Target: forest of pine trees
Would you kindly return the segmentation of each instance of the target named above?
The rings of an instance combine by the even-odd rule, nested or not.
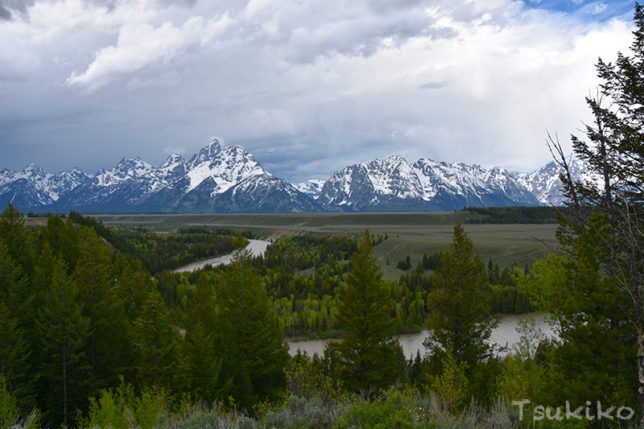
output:
[[[0,218],[0,365],[3,383],[22,409],[39,409],[43,423],[73,427],[88,409],[91,398],[125,384],[138,393],[167,391],[190,395],[194,400],[231,401],[247,408],[260,401],[274,400],[285,385],[284,370],[288,356],[278,321],[261,279],[240,252],[235,263],[239,267],[215,278],[202,273],[188,302],[184,321],[178,326],[158,289],[158,281],[143,269],[139,260],[128,258],[108,248],[93,229],[52,215],[43,230],[26,227],[21,213],[9,205]]]

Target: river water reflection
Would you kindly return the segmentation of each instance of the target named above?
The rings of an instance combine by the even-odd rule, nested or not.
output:
[[[519,335],[516,330],[519,322],[522,319],[531,317],[535,319],[536,324],[536,328],[541,330],[545,335],[552,338],[556,335],[545,321],[545,314],[535,314],[511,315],[501,316],[499,325],[492,333],[490,339],[490,343],[509,348],[519,340]],[[396,337],[399,341],[407,358],[414,357],[419,350],[422,356],[425,351],[423,344],[424,339],[431,333],[426,330],[417,333],[400,335]],[[319,355],[323,354],[326,343],[333,340],[306,340],[294,342],[292,341],[287,341],[289,348],[289,354],[294,355],[298,349],[304,351],[311,357],[315,352]],[[507,350],[497,353],[501,356],[507,355]]]

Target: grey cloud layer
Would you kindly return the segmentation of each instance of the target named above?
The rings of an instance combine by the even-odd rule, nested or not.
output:
[[[585,114],[583,98],[595,85],[593,63],[598,55],[611,57],[629,43],[629,24],[618,20],[603,23],[583,22],[573,17],[525,10],[519,2],[507,0],[481,1],[362,1],[252,0],[248,2],[192,0],[44,0],[30,3],[0,0],[0,97],[7,101],[0,108],[0,158],[12,169],[33,161],[53,170],[77,166],[89,170],[110,166],[125,154],[160,163],[167,147],[181,147],[191,154],[213,134],[253,151],[269,170],[290,180],[327,176],[344,165],[396,153],[412,158],[428,157],[528,169],[540,165],[548,156],[542,144],[545,128],[566,134],[578,127]]]

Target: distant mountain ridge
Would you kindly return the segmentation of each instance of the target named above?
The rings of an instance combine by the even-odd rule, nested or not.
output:
[[[317,200],[325,208],[331,210],[336,207],[354,211],[399,210],[458,210],[465,206],[504,206],[515,205],[528,206],[540,204],[536,196],[519,183],[517,174],[498,168],[487,170],[477,165],[452,164],[424,159],[420,159],[412,165],[400,156],[392,156],[387,159],[352,165],[333,175],[324,185]]]
[[[219,139],[215,138],[187,161],[180,154],[172,154],[159,166],[151,165],[139,158],[123,159],[113,168],[89,175],[76,168],[53,175],[32,164],[21,171],[0,170],[0,204],[11,202],[23,211],[62,212],[70,211],[93,212],[258,213],[361,211],[415,211],[458,210],[465,206],[516,206],[561,205],[563,200],[560,190],[559,167],[553,162],[532,173],[519,173],[496,167],[489,169],[476,165],[440,162],[422,158],[412,164],[400,156],[351,165],[334,174],[327,180],[312,180],[294,185],[269,173],[252,155],[239,146],[223,146]],[[573,161],[573,173],[583,175],[583,169],[579,162]]]

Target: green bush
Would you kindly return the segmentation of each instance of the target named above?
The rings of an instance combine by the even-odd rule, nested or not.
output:
[[[15,422],[18,416],[18,411],[17,402],[14,396],[8,391],[4,377],[0,376],[0,427],[7,427],[11,424]]]
[[[120,393],[114,393],[108,390],[102,390],[98,399],[94,398],[90,398],[90,408],[88,418],[84,425],[91,428],[103,428],[110,427],[114,429],[127,429],[130,425],[127,417],[125,399]]]
[[[166,394],[161,390],[144,390],[140,396],[135,396],[132,385],[126,385],[121,378],[121,385],[115,391],[109,390],[101,390],[98,398],[91,398],[88,417],[80,420],[82,427],[93,428],[101,428],[124,429],[135,427],[142,429],[149,429],[161,427],[169,421],[170,416],[167,404]]]
[[[404,394],[397,390],[393,390],[384,398],[372,401],[357,401],[352,403],[349,407],[337,421],[334,427],[339,428],[390,429],[402,429],[431,428],[436,426],[427,421],[423,422],[417,422],[413,412],[414,408],[414,403],[410,396]]]
[[[37,410],[33,410],[27,417],[23,418],[20,417],[20,412],[17,400],[9,391],[4,377],[0,373],[0,428],[23,429],[35,429],[39,427],[39,422],[40,416]]]

